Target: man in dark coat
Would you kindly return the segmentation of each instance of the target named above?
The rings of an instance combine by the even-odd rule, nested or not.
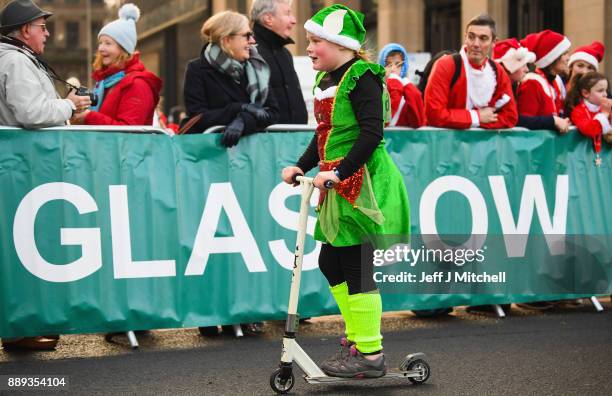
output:
[[[278,103],[280,112],[278,122],[282,124],[307,124],[308,116],[298,77],[294,67],[292,55],[284,46],[295,42],[290,38],[291,32],[296,23],[296,19],[291,12],[291,0],[254,0],[251,12],[251,19],[254,24],[253,28],[258,46],[258,50],[261,55],[270,66],[271,75],[270,86]]]

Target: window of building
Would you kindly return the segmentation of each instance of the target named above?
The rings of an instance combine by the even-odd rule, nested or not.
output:
[[[311,12],[309,16],[308,15],[309,18],[320,10],[325,7],[325,3],[326,4],[324,0],[314,0],[312,1],[311,2]]]
[[[75,49],[79,47],[80,27],[79,22],[66,22],[66,47],[69,49]]]
[[[425,17],[425,49],[433,55],[443,50],[459,50],[462,44],[461,35],[461,0],[431,0],[426,2]]]
[[[50,46],[54,45],[55,37],[54,33],[55,33],[55,23],[48,20],[45,21],[47,31],[49,32],[49,36],[46,41],[46,45]]]
[[[378,13],[378,0],[361,0],[361,12],[365,15],[364,21],[364,25],[366,29],[366,48],[376,48],[378,40],[377,39]]]
[[[93,47],[94,51],[97,49],[98,45],[98,38],[97,36],[103,26],[101,22],[92,22],[91,29],[92,49]]]
[[[528,34],[547,29],[562,33],[564,28],[563,19],[563,0],[509,0],[508,4],[509,26],[509,36],[522,38]]]

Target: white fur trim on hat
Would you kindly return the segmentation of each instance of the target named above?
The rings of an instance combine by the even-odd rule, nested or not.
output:
[[[321,38],[334,43],[353,50],[358,52],[361,48],[361,45],[358,40],[343,35],[331,33],[322,26],[311,20],[308,20],[304,25],[305,30]]]
[[[569,65],[570,65],[577,61],[581,60],[586,62],[593,66],[597,72],[599,63],[597,59],[593,56],[585,52],[580,51],[575,53],[571,55],[569,61]]]
[[[522,67],[529,63],[535,62],[536,56],[535,54],[524,47],[516,49],[517,48],[510,48],[502,58],[496,61],[503,63],[507,70],[511,73],[513,73],[518,70]]]
[[[567,37],[563,37],[565,38],[543,57],[535,62],[535,65],[539,68],[544,68],[550,65],[566,51],[571,47],[571,43]]]

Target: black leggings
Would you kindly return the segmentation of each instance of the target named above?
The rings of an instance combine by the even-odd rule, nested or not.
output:
[[[346,281],[349,289],[349,295],[368,292],[378,289],[373,279],[373,249],[368,245],[360,245],[344,247],[334,247],[328,244],[322,244],[319,260],[319,267],[331,286],[335,286]]]

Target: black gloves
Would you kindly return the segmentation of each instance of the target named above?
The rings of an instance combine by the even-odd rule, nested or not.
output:
[[[242,104],[242,111],[246,112],[254,116],[259,124],[263,124],[267,123],[269,124],[271,120],[271,116],[268,111],[264,108],[260,106],[255,104],[250,103],[248,104]]]
[[[243,133],[245,125],[242,118],[239,114],[225,129],[222,136],[221,140],[221,144],[226,147],[230,147],[235,146],[238,142]]]

